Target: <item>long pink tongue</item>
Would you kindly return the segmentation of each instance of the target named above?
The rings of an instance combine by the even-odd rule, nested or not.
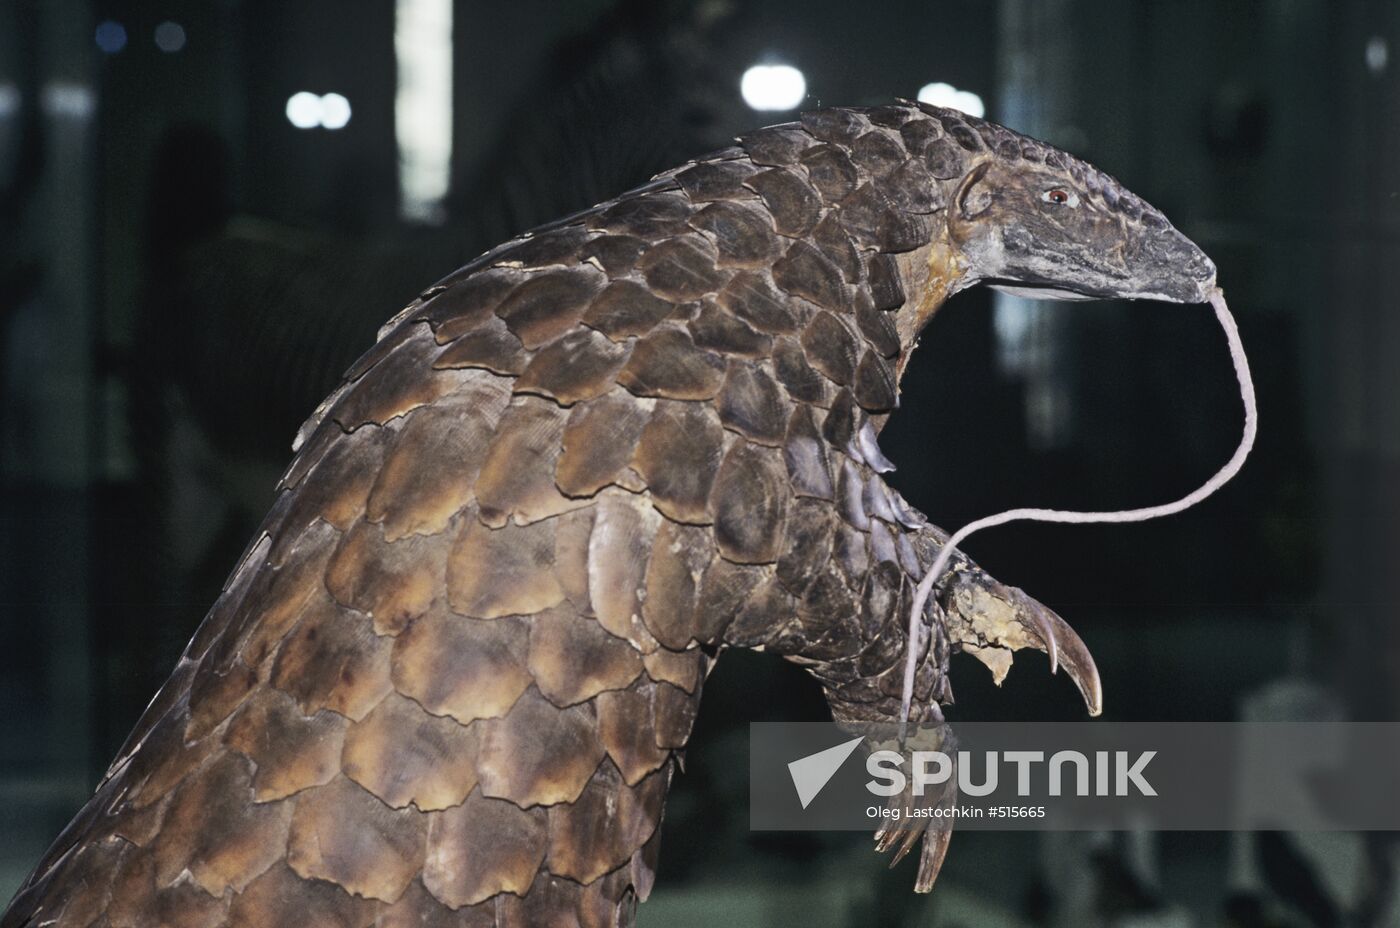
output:
[[[1209,300],[1228,341],[1230,353],[1245,409],[1245,418],[1242,438],[1234,453],[1224,466],[1195,491],[1173,502],[1142,508],[1117,511],[1085,512],[1035,508],[1017,508],[969,522],[952,535],[918,585],[910,611],[899,736],[903,743],[911,709],[917,661],[923,631],[922,612],[933,587],[942,576],[957,545],[979,530],[1020,520],[1067,523],[1119,523],[1145,521],[1181,512],[1204,500],[1233,478],[1242,467],[1253,446],[1257,431],[1257,412],[1256,397],[1248,363],[1235,321],[1228,309],[1222,291],[1217,287],[1210,292]]]

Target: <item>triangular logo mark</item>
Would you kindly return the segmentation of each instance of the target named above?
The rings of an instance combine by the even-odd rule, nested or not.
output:
[[[789,771],[803,809],[807,808],[840,767],[862,741],[863,737],[857,737],[849,741],[799,759],[788,764]]]

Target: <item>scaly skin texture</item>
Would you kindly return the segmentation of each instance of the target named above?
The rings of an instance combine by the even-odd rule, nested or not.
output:
[[[0,926],[389,926],[626,925],[652,886],[664,799],[714,660],[725,647],[763,647],[809,667],[825,688],[837,721],[890,721],[898,716],[909,593],[945,537],[886,486],[876,437],[898,400],[898,381],[923,326],[951,292],[982,279],[1105,293],[1190,299],[1198,282],[1161,278],[1151,242],[1180,236],[1155,212],[1099,172],[1045,145],[952,111],[906,104],[863,110],[825,110],[758,132],[618,198],[493,250],[442,281],[398,315],[301,431],[275,506],[219,599],[93,797],[33,872]],[[1085,647],[1055,614],[958,557],[941,598],[929,605],[916,685],[914,721],[940,720],[950,652],[967,649],[1004,675],[1012,650],[1030,645],[1057,654],[1097,713],[1099,678]],[[1076,192],[1078,214],[1026,219],[1046,179]],[[947,834],[926,842],[919,888],[933,883]],[[1027,227],[1037,237],[1031,270],[1017,263]]]

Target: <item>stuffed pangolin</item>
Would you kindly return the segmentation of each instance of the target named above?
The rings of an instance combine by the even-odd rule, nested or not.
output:
[[[395,317],[300,431],[274,506],[174,670],[88,802],[24,883],[0,926],[403,928],[407,926],[628,925],[653,885],[664,802],[713,665],[727,647],[763,648],[806,666],[823,686],[837,722],[890,722],[900,715],[910,594],[947,537],[882,481],[891,466],[876,444],[921,329],[949,295],[979,282],[1037,295],[1203,302],[1215,279],[1213,264],[1159,213],[1098,170],[1050,146],[956,111],[904,102],[867,109],[825,109],[751,134],[604,204],[530,232],[485,254],[430,288]],[[951,652],[967,650],[1004,675],[1012,649],[1034,646],[1059,659],[1097,714],[1100,682],[1087,648],[1056,614],[958,556],[923,615],[910,715],[915,723],[939,720]],[[917,888],[931,886],[948,843],[946,831],[925,835]]]

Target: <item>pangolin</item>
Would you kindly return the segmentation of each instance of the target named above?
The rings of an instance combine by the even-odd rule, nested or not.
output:
[[[891,722],[900,715],[908,609],[915,586],[948,537],[889,488],[877,435],[898,403],[900,378],[925,324],[949,295],[979,282],[1036,295],[1204,302],[1215,281],[1213,263],[1156,210],[1096,168],[1039,141],[955,111],[906,101],[872,108],[830,108],[754,132],[603,204],[517,237],[431,286],[380,330],[380,337],[299,431],[274,506],[181,658],[91,798],[28,877],[0,926],[337,926],[629,925],[653,885],[663,807],[710,670],[726,647],[766,649],[807,667],[821,684],[838,723]],[[1069,672],[1093,714],[1101,705],[1099,675],[1085,645],[1055,613],[956,554],[948,580],[926,606],[911,706],[914,723],[940,720],[951,652],[970,651],[1003,676],[1015,648],[1041,648]],[[917,888],[931,886],[947,844],[945,832],[925,838]]]

